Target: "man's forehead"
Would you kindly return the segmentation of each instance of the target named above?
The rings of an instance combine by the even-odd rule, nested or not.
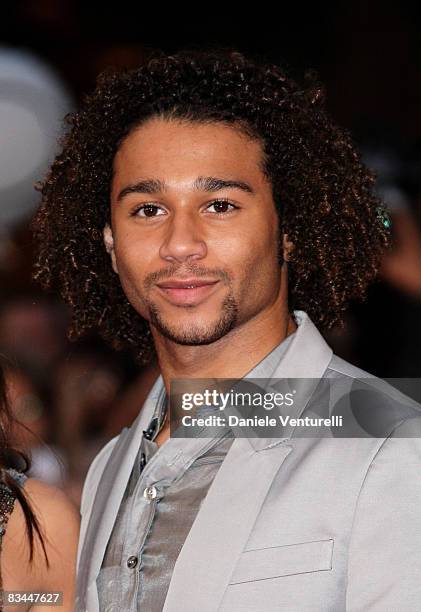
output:
[[[261,180],[263,160],[261,144],[247,137],[235,130],[219,124],[189,124],[161,121],[147,124],[133,131],[122,143],[114,159],[114,179],[118,179],[119,189],[142,181],[149,192],[165,191],[171,188],[171,183],[193,189],[201,188],[210,192],[213,186],[223,181],[242,184],[249,187],[248,192],[253,193],[252,183],[256,186]]]

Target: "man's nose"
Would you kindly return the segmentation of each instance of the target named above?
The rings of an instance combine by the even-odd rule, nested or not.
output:
[[[195,219],[191,213],[182,211],[175,214],[168,224],[166,234],[163,242],[160,248],[160,256],[167,261],[176,262],[192,261],[204,258],[207,253],[207,249],[205,241],[201,233],[199,220]]]

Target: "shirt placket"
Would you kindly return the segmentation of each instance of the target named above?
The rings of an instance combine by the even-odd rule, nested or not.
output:
[[[159,453],[155,452],[146,464],[140,474],[134,493],[129,515],[131,519],[127,522],[127,529],[123,551],[123,563],[126,563],[126,569],[129,573],[130,587],[126,604],[127,610],[133,611],[137,610],[136,603],[142,584],[142,553],[155,516],[157,505],[164,495],[167,488],[177,479],[182,476],[191,464],[201,455],[221,440],[222,434],[214,439],[200,438],[191,439],[190,446],[185,439],[169,439]],[[148,441],[143,438],[139,452],[139,464],[140,470],[142,465],[142,454]]]

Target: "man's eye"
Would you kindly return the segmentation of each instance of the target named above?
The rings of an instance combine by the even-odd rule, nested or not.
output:
[[[136,216],[145,217],[151,217],[160,216],[161,214],[165,214],[165,211],[156,205],[150,204],[145,204],[138,208],[134,213]]]
[[[224,200],[218,200],[209,205],[206,210],[210,210],[213,206],[214,210],[210,212],[220,213],[223,213],[230,212],[235,209],[238,208],[229,202]]]

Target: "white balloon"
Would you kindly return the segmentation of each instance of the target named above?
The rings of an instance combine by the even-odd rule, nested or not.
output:
[[[58,140],[63,130],[63,117],[72,109],[73,103],[71,95],[61,80],[51,68],[29,51],[0,47],[0,227],[4,231],[30,216],[39,202],[39,193],[34,190],[34,182],[43,179],[58,150]]]

